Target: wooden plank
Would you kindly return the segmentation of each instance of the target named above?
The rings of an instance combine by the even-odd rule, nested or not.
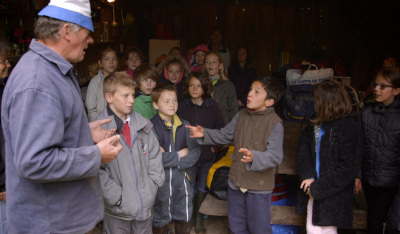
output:
[[[283,152],[283,158],[282,163],[278,167],[277,173],[280,174],[296,175],[297,174],[296,170],[295,159],[296,152],[298,140],[301,134],[302,130],[307,125],[303,123],[291,122],[285,122],[284,125],[284,129]]]
[[[295,215],[295,207],[285,206],[279,206],[271,205],[271,224],[289,225],[304,226],[306,225],[306,214],[300,215]],[[215,216],[228,216],[227,207],[227,201],[219,200],[215,198],[208,194],[202,204],[200,208],[200,212],[204,214]],[[366,211],[362,210],[354,210],[353,215],[353,229],[367,229],[366,216]]]
[[[300,215],[296,215],[295,212],[295,207],[285,206],[278,206],[272,205],[271,208],[271,224],[289,225],[304,226],[306,223],[306,214]]]

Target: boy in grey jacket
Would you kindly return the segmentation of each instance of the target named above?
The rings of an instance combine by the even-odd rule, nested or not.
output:
[[[98,115],[97,119],[112,118],[112,122],[103,127],[107,129],[117,128],[116,132],[121,135],[120,142],[123,148],[115,160],[108,164],[102,164],[100,172],[100,180],[103,192],[105,209],[104,226],[104,233],[152,233],[152,209],[157,193],[158,188],[164,184],[165,177],[160,148],[158,141],[154,132],[152,123],[133,110],[134,99],[136,84],[126,72],[113,72],[104,80],[104,92],[107,105],[105,109]]]

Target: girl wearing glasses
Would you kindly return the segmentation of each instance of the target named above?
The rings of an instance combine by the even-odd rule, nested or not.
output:
[[[399,98],[400,88],[400,71],[397,69],[384,69],[378,73],[374,81],[371,85],[372,90],[376,103],[368,104],[363,108],[362,115],[362,128],[364,137],[363,148],[363,155],[361,173],[361,180],[356,178],[356,194],[361,190],[361,183],[363,188],[367,204],[367,213],[368,231],[371,233],[383,233],[383,225],[386,221],[388,211],[396,194],[397,188],[400,182],[400,102]]]
[[[310,125],[303,131],[298,143],[296,155],[296,164],[301,183],[301,190],[298,195],[296,213],[300,214],[307,211],[307,233],[337,233],[337,228],[352,229],[354,193],[354,181],[360,169],[362,148],[362,134],[360,125],[356,114],[352,112],[352,103],[348,94],[343,85],[333,80],[326,80],[316,85],[313,92],[316,117],[310,120]]]

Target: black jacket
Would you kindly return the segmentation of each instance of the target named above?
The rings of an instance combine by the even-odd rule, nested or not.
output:
[[[247,64],[242,69],[240,65],[238,65],[233,64],[228,68],[229,77],[232,82],[235,86],[237,98],[239,100],[243,103],[242,104],[246,106],[247,100],[247,96],[252,83],[255,80],[256,76],[256,72],[255,68],[251,64]]]
[[[364,107],[362,111],[362,128],[364,136],[362,166],[361,170],[362,174],[362,180],[373,186],[391,188],[396,188],[400,182],[400,97],[397,97],[391,105],[385,106],[380,103],[375,103]]]
[[[318,179],[315,170],[316,160],[314,132],[314,127],[310,125],[304,130],[299,140],[296,155],[296,164],[298,173],[300,177],[300,181],[311,178],[317,178],[310,186],[311,195],[314,197],[312,223],[317,226],[336,226],[339,228],[352,228],[354,191],[354,182],[360,167],[362,147],[362,135],[360,125],[355,114],[351,114],[343,118],[322,124],[325,132],[321,139],[320,152],[320,176]],[[296,211],[297,215],[303,213],[306,209],[309,196],[301,190],[299,191]]]
[[[209,98],[205,98],[203,102],[200,106],[193,103],[190,98],[185,98],[183,102],[179,103],[178,111],[177,114],[194,126],[198,126],[199,125],[205,128],[214,129],[220,129],[225,126],[224,118],[220,109],[217,103],[213,99]],[[201,145],[201,154],[198,163],[200,165],[204,163],[211,162],[214,160],[214,155],[211,150],[212,146],[208,145]],[[218,146],[213,146],[215,153],[220,147]]]

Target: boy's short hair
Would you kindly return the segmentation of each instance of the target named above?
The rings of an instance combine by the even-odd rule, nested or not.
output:
[[[281,97],[282,97],[284,93],[284,89],[282,84],[276,79],[268,76],[260,76],[254,81],[257,81],[261,83],[264,89],[267,93],[266,101],[268,99],[273,99],[274,101],[274,105],[276,105],[279,101]]]
[[[183,89],[183,96],[186,97],[190,97],[189,90],[189,84],[192,77],[194,77],[200,81],[202,89],[203,89],[203,93],[202,97],[205,98],[210,98],[213,90],[213,88],[211,80],[209,78],[208,74],[204,71],[193,71],[191,72],[190,72],[186,79],[185,78]]]
[[[174,85],[170,85],[160,84],[162,85],[158,85],[151,93],[151,95],[153,103],[157,103],[162,93],[166,91],[172,91],[176,93],[177,93],[176,87]]]
[[[149,64],[145,63],[147,64],[142,64],[135,69],[134,74],[134,78],[138,86],[142,79],[146,79],[149,78],[151,79],[158,84],[159,80],[159,76],[156,67],[150,64]]]
[[[131,76],[124,71],[120,71],[122,72],[113,72],[108,75],[105,79],[103,85],[103,94],[110,93],[112,96],[117,90],[117,86],[130,87],[134,89],[138,86],[137,85],[135,81],[131,78]]]

